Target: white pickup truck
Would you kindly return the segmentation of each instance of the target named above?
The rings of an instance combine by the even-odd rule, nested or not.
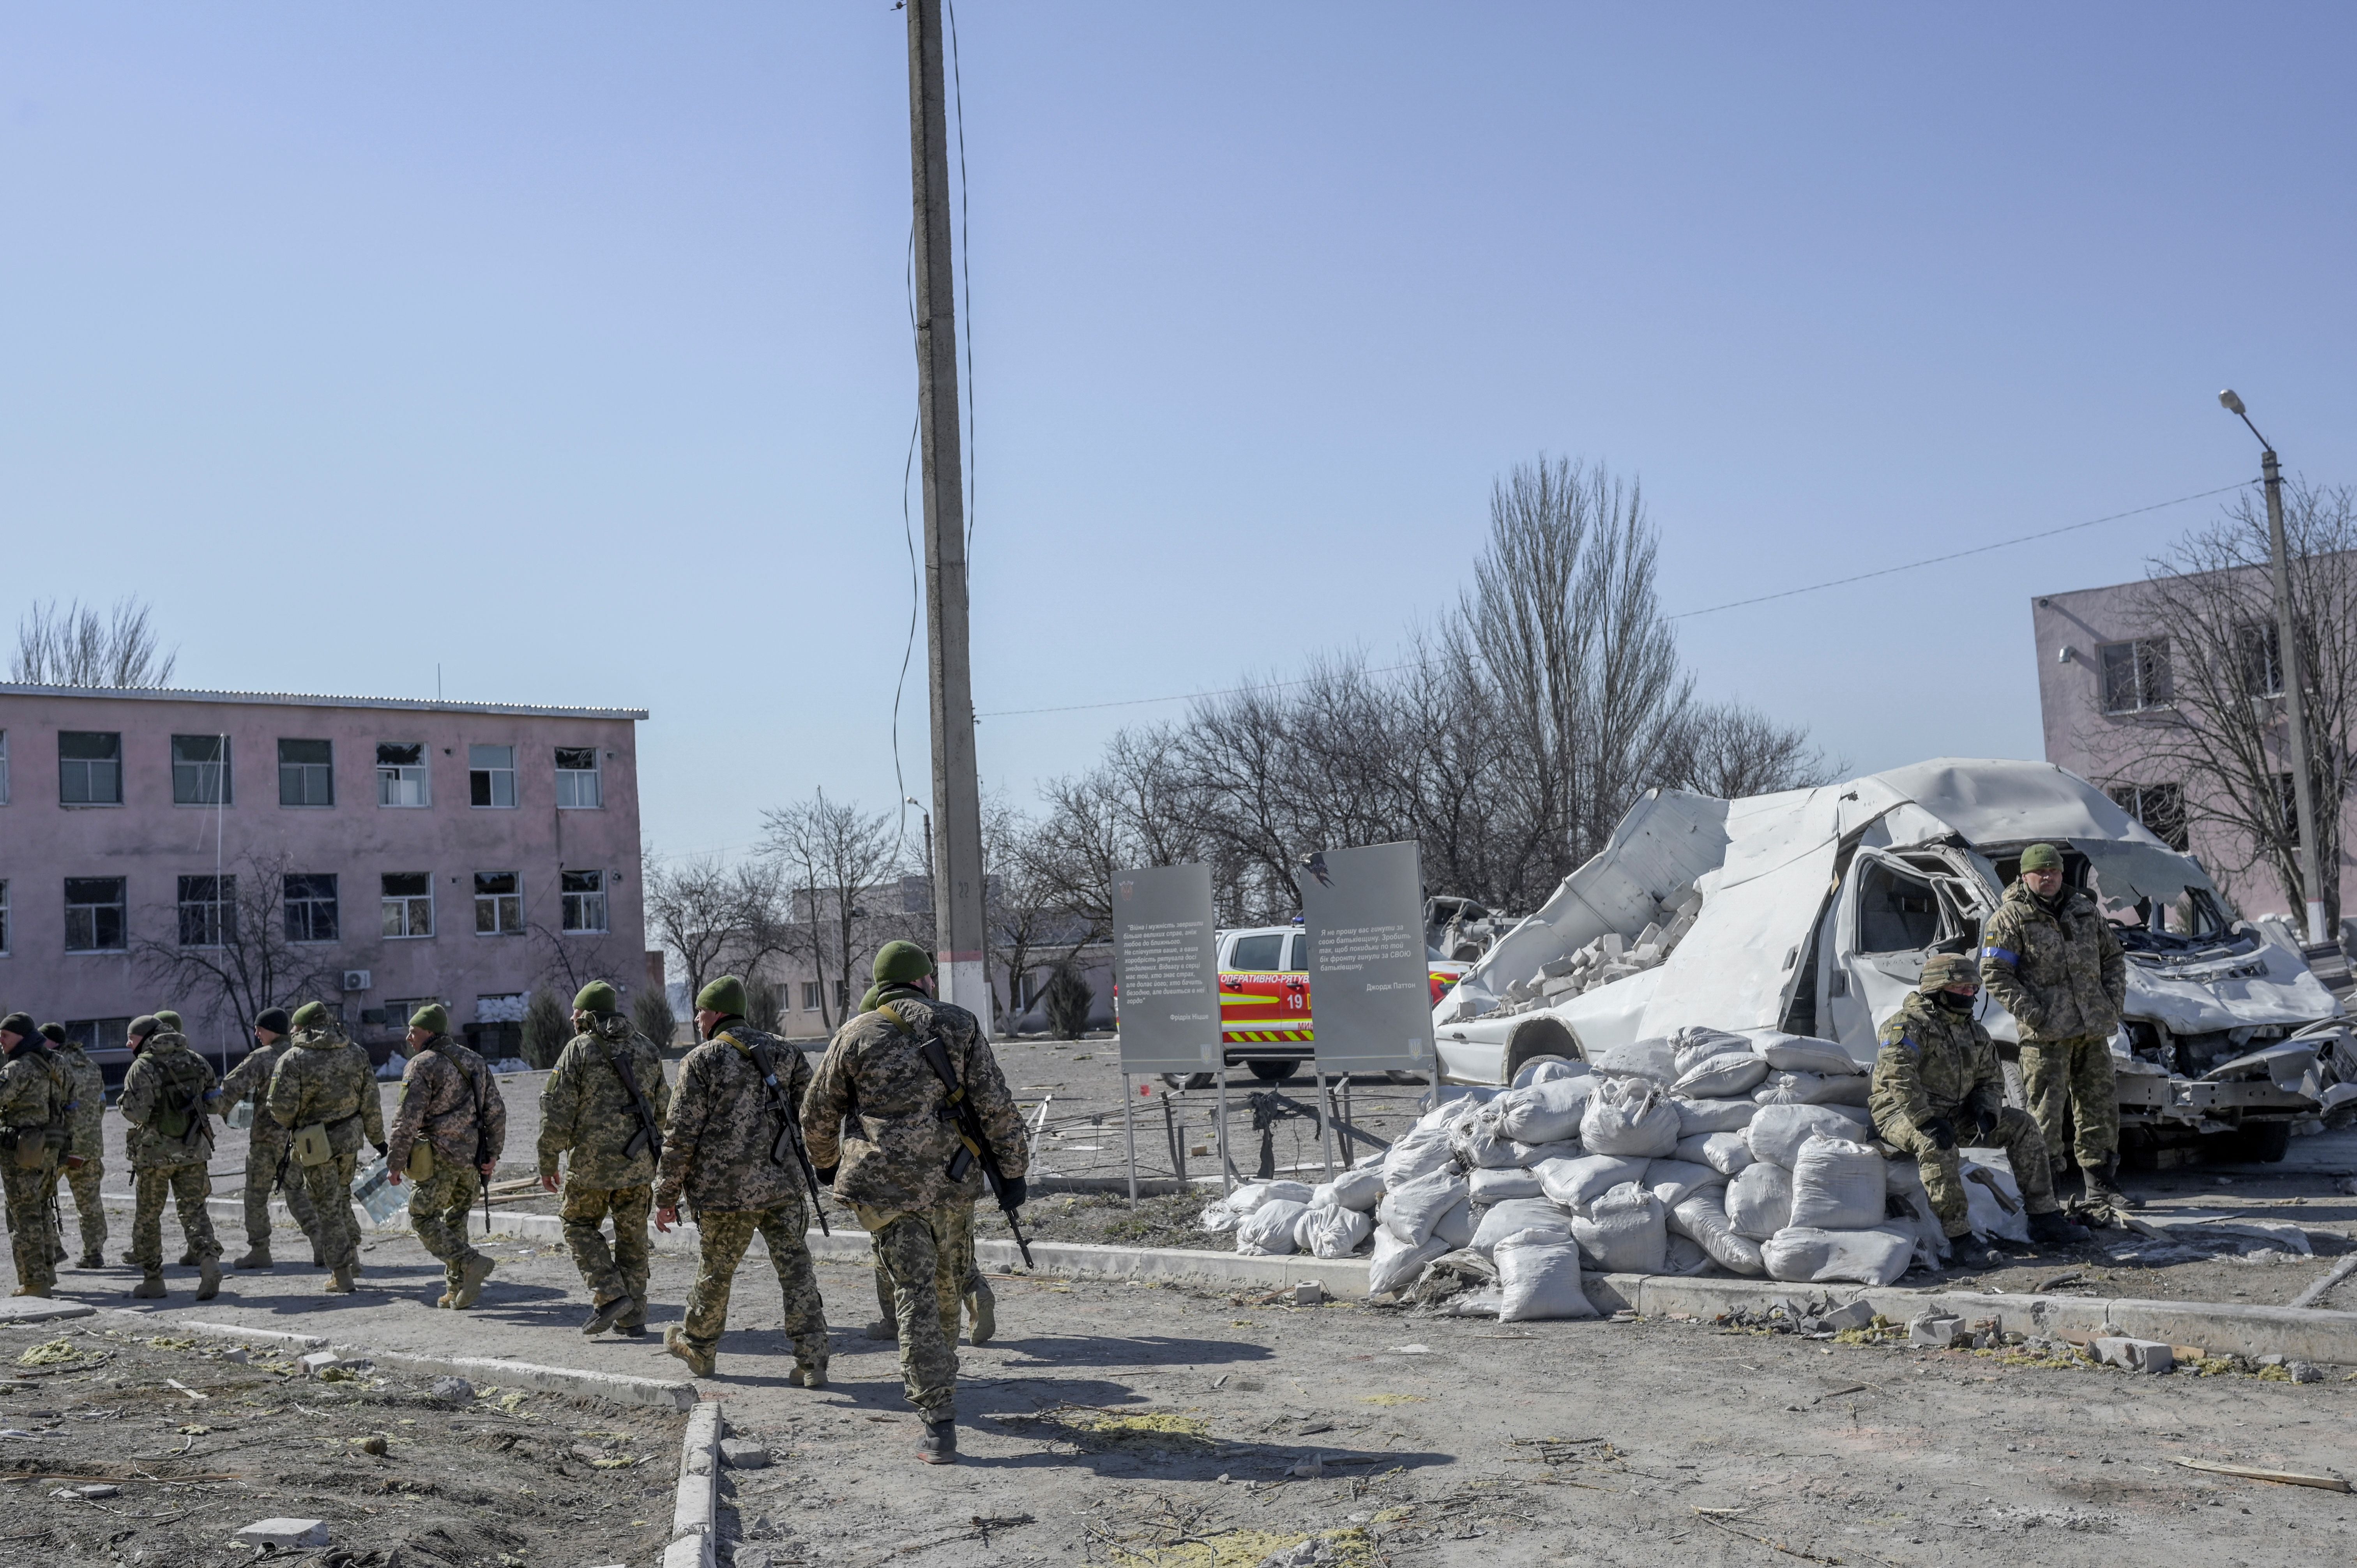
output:
[[[2233,917],[2199,863],[2170,849],[2093,785],[2050,764],[1938,758],[1830,786],[1728,801],[1674,790],[1651,791],[1626,814],[1605,850],[1569,875],[1544,906],[1493,943],[1435,1010],[1437,1057],[1447,1082],[1504,1084],[1534,1059],[1586,1054],[1695,1023],[1726,1028],[1771,1027],[1838,1040],[1862,1064],[1874,1058],[1878,1029],[1913,987],[1930,953],[1974,951],[2025,846],[2041,841],[2062,848],[2068,879],[2098,897],[2127,951],[2126,1021],[2115,1039],[2126,1156],[2147,1161],[2161,1147],[2200,1145],[2233,1158],[2280,1160],[2293,1123],[2357,1101],[2357,1043],[2340,1004],[2280,933]],[[1646,966],[1566,995],[1582,970],[1572,956],[1603,938],[1617,950],[1651,928],[1676,935],[1664,957],[1657,933]],[[2018,1036],[2012,1018],[1985,993],[1982,1021],[2010,1058]]]

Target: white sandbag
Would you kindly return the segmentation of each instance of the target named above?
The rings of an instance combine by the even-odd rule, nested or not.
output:
[[[1512,1087],[1518,1089],[1543,1082],[1585,1076],[1587,1070],[1585,1064],[1553,1058],[1541,1058],[1528,1063],[1514,1077]]]
[[[1443,1131],[1460,1118],[1474,1113],[1505,1091],[1493,1088],[1452,1088],[1447,1090],[1447,1096],[1415,1122],[1416,1131]]]
[[[1752,1041],[1746,1036],[1704,1026],[1689,1025],[1673,1031],[1668,1037],[1675,1062],[1681,1073],[1689,1071],[1706,1060],[1727,1054],[1755,1054]]]
[[[1435,1239],[1445,1240],[1452,1250],[1469,1247],[1475,1229],[1469,1195],[1444,1212],[1435,1223],[1432,1233]]]
[[[1197,1221],[1198,1229],[1214,1234],[1232,1233],[1243,1218],[1222,1201],[1214,1201],[1204,1208]]]
[[[1770,1069],[1765,1061],[1748,1051],[1727,1053],[1701,1061],[1680,1077],[1673,1086],[1673,1091],[1684,1097],[1701,1100],[1722,1099],[1749,1095],[1768,1077]]]
[[[1469,1170],[1487,1168],[1519,1168],[1516,1152],[1518,1145],[1501,1132],[1494,1107],[1486,1107],[1472,1116],[1459,1119],[1448,1129],[1449,1145],[1458,1163]]]
[[[1680,1097],[1672,1101],[1679,1115],[1680,1139],[1705,1133],[1741,1132],[1754,1117],[1759,1107],[1749,1099],[1697,1100]]]
[[[1301,1216],[1308,1211],[1308,1204],[1296,1200],[1281,1199],[1265,1202],[1244,1217],[1237,1230],[1237,1252],[1247,1255],[1285,1255],[1295,1251],[1295,1229]]]
[[[1605,1047],[1589,1055],[1589,1066],[1593,1074],[1605,1079],[1638,1079],[1665,1088],[1680,1075],[1674,1047],[1666,1037],[1648,1037],[1620,1046]]]
[[[1475,1171],[1469,1178],[1470,1200],[1476,1205],[1494,1205],[1512,1200],[1544,1197],[1544,1183],[1534,1170],[1514,1168]]]
[[[1745,1132],[1747,1144],[1756,1160],[1790,1169],[1804,1139],[1813,1135],[1856,1139],[1861,1132],[1858,1122],[1844,1114],[1839,1108],[1822,1106],[1770,1105],[1760,1107]]]
[[[1949,1245],[1943,1225],[1933,1211],[1915,1159],[1901,1157],[1885,1160],[1887,1211],[1893,1206],[1903,1212],[1884,1223],[1912,1229],[1916,1242],[1916,1262],[1927,1268],[1937,1269],[1945,1258]]]
[[[1537,1144],[1575,1139],[1578,1134],[1581,1114],[1598,1084],[1597,1078],[1585,1075],[1534,1083],[1503,1097],[1498,1103],[1501,1132],[1520,1143]]]
[[[1707,1251],[1690,1238],[1673,1232],[1669,1236],[1666,1245],[1663,1273],[1673,1276],[1694,1276],[1714,1272],[1716,1264]]]
[[[1420,1123],[1392,1144],[1379,1173],[1385,1190],[1394,1189],[1445,1167],[1454,1168],[1455,1159],[1446,1129],[1427,1129]]]
[[[1452,1168],[1430,1174],[1399,1187],[1388,1188],[1376,1211],[1377,1222],[1402,1241],[1416,1246],[1432,1238],[1444,1217],[1452,1209],[1467,1206],[1470,1196],[1469,1183]],[[1451,1243],[1458,1247],[1464,1244],[1461,1240]]]
[[[1232,1190],[1224,1200],[1228,1208],[1239,1215],[1250,1214],[1270,1201],[1288,1201],[1307,1203],[1312,1196],[1312,1189],[1305,1184],[1288,1179],[1243,1185]]]
[[[1725,1189],[1706,1188],[1694,1193],[1673,1208],[1665,1222],[1668,1230],[1698,1244],[1719,1267],[1738,1274],[1757,1278],[1766,1273],[1758,1242],[1737,1232],[1724,1207]]]
[[[1732,1176],[1755,1161],[1747,1143],[1739,1133],[1710,1133],[1683,1138],[1673,1152],[1675,1159],[1706,1165],[1725,1176]]]
[[[1867,1071],[1844,1047],[1833,1041],[1813,1036],[1800,1036],[1771,1030],[1754,1031],[1750,1037],[1751,1048],[1776,1071],[1827,1075],[1864,1075]]]
[[[1792,1198],[1790,1225],[1799,1229],[1855,1230],[1879,1224],[1884,1218],[1886,1191],[1885,1163],[1878,1152],[1854,1141],[1813,1135],[1803,1142],[1792,1169]]]
[[[1310,1199],[1311,1207],[1331,1207],[1371,1213],[1381,1198],[1384,1187],[1380,1169],[1358,1166],[1339,1175],[1335,1179],[1314,1189]]]
[[[1762,1241],[1789,1226],[1792,1194],[1791,1174],[1777,1164],[1761,1161],[1746,1168],[1728,1182],[1723,1201],[1729,1225],[1738,1235]]]
[[[1834,1230],[1794,1227],[1780,1231],[1762,1245],[1761,1255],[1770,1278],[1795,1283],[1848,1282],[1875,1286],[1890,1286],[1904,1274],[1914,1256],[1914,1239],[1905,1227],[1891,1225],[1861,1230]]]
[[[1401,1241],[1388,1230],[1378,1225],[1373,1234],[1373,1250],[1370,1265],[1369,1294],[1379,1295],[1400,1290],[1414,1283],[1426,1264],[1451,1251],[1448,1243],[1436,1238],[1415,1246]]]
[[[1513,1200],[1491,1207],[1480,1217],[1469,1244],[1471,1250],[1489,1257],[1504,1238],[1525,1230],[1551,1230],[1566,1240],[1570,1239],[1569,1219],[1544,1198]]]
[[[1725,1175],[1705,1165],[1670,1158],[1649,1161],[1642,1182],[1666,1208],[1672,1208],[1700,1188],[1724,1186],[1727,1180]]]
[[[1575,1138],[1548,1144],[1534,1144],[1517,1143],[1512,1145],[1516,1155],[1516,1166],[1523,1169],[1530,1169],[1551,1159],[1579,1157],[1586,1152]]]
[[[1665,1210],[1652,1192],[1635,1182],[1618,1185],[1597,1198],[1587,1214],[1572,1218],[1572,1231],[1583,1252],[1606,1273],[1661,1273],[1666,1248]]]
[[[1308,1209],[1296,1233],[1297,1247],[1320,1259],[1337,1259],[1351,1256],[1375,1232],[1372,1216],[1366,1212],[1333,1207],[1313,1207]]]
[[[1499,1272],[1501,1300],[1498,1316],[1501,1322],[1555,1320],[1595,1317],[1598,1314],[1582,1289],[1578,1247],[1571,1240],[1553,1232],[1534,1230],[1508,1236],[1499,1243],[1494,1254]]]
[[[2030,1239],[2027,1212],[2007,1157],[2000,1151],[1975,1151],[1963,1155],[1961,1169],[1967,1198],[1968,1219],[1974,1231],[1985,1237],[2029,1246]],[[1995,1192],[1972,1175],[1978,1168],[1998,1185]],[[2008,1214],[1998,1195],[2014,1206]]]
[[[1544,1196],[1560,1207],[1576,1212],[1587,1210],[1605,1191],[1622,1183],[1641,1180],[1649,1161],[1621,1156],[1598,1155],[1548,1162],[1535,1168],[1542,1181]]]
[[[1770,1075],[1751,1092],[1754,1102],[1760,1105],[1783,1104],[1865,1106],[1870,1089],[1870,1079],[1861,1076],[1831,1076],[1807,1073],[1778,1072]]]
[[[1599,1087],[1586,1108],[1581,1122],[1580,1142],[1590,1154],[1651,1158],[1669,1155],[1679,1138],[1679,1119],[1675,1105],[1652,1082],[1637,1077],[1609,1079]]]

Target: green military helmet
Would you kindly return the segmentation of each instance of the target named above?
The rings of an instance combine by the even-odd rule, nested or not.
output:
[[[2022,854],[2019,864],[2019,870],[2025,874],[2035,871],[2063,870],[2062,857],[2057,847],[2050,843],[2040,843],[2029,845]]]
[[[153,1015],[144,1015],[133,1019],[127,1029],[127,1037],[134,1042],[139,1042],[158,1032],[163,1026],[160,1020]]]
[[[574,999],[574,1011],[602,1015],[619,1012],[619,994],[612,983],[600,980],[592,982],[581,988]]]
[[[724,1015],[743,1016],[748,1006],[745,983],[741,978],[726,974],[707,983],[697,994],[694,1004],[698,1011],[711,1011]]]
[[[935,969],[931,956],[918,944],[903,940],[887,941],[877,951],[872,964],[872,978],[878,984],[912,982],[931,975]]]
[[[163,1029],[175,1033],[185,1033],[181,1016],[176,1011],[169,1009],[157,1009],[154,1016]]]
[[[315,1000],[302,1004],[293,1013],[291,1022],[295,1027],[316,1029],[329,1026],[333,1021],[332,1016],[325,1004]]]
[[[1978,972],[1972,960],[1967,955],[1939,953],[1932,956],[1924,964],[1920,983],[1921,989],[1927,991],[1944,989],[1957,984],[1972,984],[1976,990],[1980,983]]]
[[[449,1022],[447,1011],[441,1004],[429,1002],[416,1009],[409,1019],[409,1027],[425,1029],[430,1034],[440,1035],[447,1032]]]

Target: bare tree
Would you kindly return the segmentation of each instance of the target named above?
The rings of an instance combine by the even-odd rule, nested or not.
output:
[[[791,894],[793,921],[782,939],[797,958],[807,958],[820,986],[822,1026],[831,1033],[839,1021],[830,1003],[832,978],[850,995],[865,991],[853,975],[857,963],[885,939],[870,921],[890,924],[896,932],[909,923],[897,911],[899,841],[886,813],[866,814],[852,804],[829,800],[821,789],[805,801],[764,811],[765,853],[780,869]]]
[[[96,608],[73,600],[61,610],[55,600],[37,601],[20,620],[10,680],[17,683],[82,687],[149,688],[167,685],[177,664],[177,651],[161,651],[151,622],[149,607],[135,598],[118,599],[103,620]]]
[[[172,941],[143,937],[131,945],[138,968],[201,1016],[232,1022],[239,1038],[249,1036],[253,1017],[270,1006],[292,1007],[317,994],[340,993],[333,950],[289,941],[285,924],[285,885],[290,861],[286,854],[253,852],[240,858],[234,871],[214,877],[191,878],[200,897],[179,906]]]
[[[1828,761],[1810,741],[1804,726],[1780,725],[1758,711],[1738,703],[1692,704],[1666,745],[1660,782],[1728,800],[1825,784],[1844,776],[1847,766],[1840,760]]]
[[[985,928],[993,958],[1006,980],[1006,1018],[1009,1020],[1027,1012],[1024,979],[1042,962],[1069,962],[1082,949],[1108,936],[1112,928],[1104,885],[1089,881],[1094,871],[1073,874],[1069,848],[1051,829],[1023,817],[998,796],[985,797],[983,817],[986,881],[990,893]]]
[[[648,924],[662,945],[679,958],[691,1001],[713,977],[724,972],[726,961],[740,945],[746,920],[742,880],[736,872],[710,855],[690,857],[675,863],[663,861],[651,847],[644,853],[641,877]]]
[[[2263,508],[2244,495],[2220,519],[2148,563],[2148,578],[2136,589],[2130,618],[2136,636],[2115,670],[2097,673],[2116,688],[2113,722],[2085,736],[2115,790],[2174,786],[2181,813],[2222,887],[2262,867],[2270,868],[2292,910],[2305,904],[2287,744],[2287,702],[2271,575],[2269,529]],[[2292,618],[2303,679],[2302,702],[2326,911],[2336,927],[2341,912],[2341,808],[2351,790],[2357,714],[2357,490],[2287,484],[2285,511]]]

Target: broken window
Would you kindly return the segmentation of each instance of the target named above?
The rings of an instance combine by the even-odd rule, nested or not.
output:
[[[114,732],[59,732],[59,802],[69,805],[101,804],[122,804],[121,735]]]
[[[560,809],[593,809],[602,806],[602,793],[598,768],[599,758],[596,747],[555,747],[554,752],[557,802]]]
[[[2243,693],[2246,697],[2260,698],[2282,696],[2285,689],[2278,628],[2274,621],[2251,621],[2237,627],[2237,648]]]
[[[283,892],[285,939],[292,943],[333,943],[339,940],[339,918],[337,875],[331,874],[290,874],[284,876]]]
[[[229,740],[226,736],[195,736],[175,735],[170,737],[174,803],[209,806],[227,804],[231,800],[230,771]]]
[[[1233,944],[1229,969],[1239,971],[1274,972],[1281,969],[1285,933],[1242,936]]]
[[[184,875],[178,877],[178,945],[190,948],[220,948],[235,941],[237,934],[236,876]]]
[[[117,951],[125,950],[125,880],[121,878],[67,878],[64,882],[65,945],[67,951]]]
[[[421,743],[380,743],[376,748],[376,769],[381,807],[423,808],[430,804],[425,748]]]
[[[516,804],[516,779],[513,746],[470,745],[468,748],[470,804],[478,808],[513,808]]]
[[[383,874],[381,880],[382,935],[388,939],[429,938],[434,934],[432,886],[430,873]]]
[[[2103,710],[2113,714],[2166,706],[2171,703],[2172,692],[2168,644],[2165,639],[2148,639],[2099,645]]]
[[[1866,953],[1910,952],[1931,948],[1941,937],[1941,908],[1935,889],[1928,879],[1915,876],[1885,861],[1867,862],[1858,880],[1858,950]]]
[[[2137,784],[2129,783],[2106,786],[2106,793],[2131,817],[2141,823],[2171,848],[2184,854],[2189,848],[2189,834],[2181,786],[2174,783]]]
[[[567,871],[561,872],[562,929],[569,932],[605,932],[608,929],[605,879],[603,871]]]
[[[519,874],[515,872],[479,873],[473,874],[477,935],[510,936],[524,934]]]

